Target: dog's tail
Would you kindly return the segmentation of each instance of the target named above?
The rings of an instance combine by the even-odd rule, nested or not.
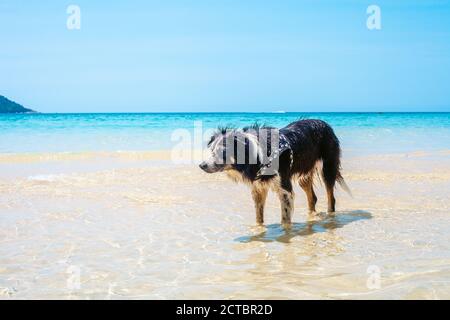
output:
[[[352,197],[353,197],[352,193],[350,189],[346,183],[344,179],[340,173],[338,173],[336,181],[338,182],[342,189]]]

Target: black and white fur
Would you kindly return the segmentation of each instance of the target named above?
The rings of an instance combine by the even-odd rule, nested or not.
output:
[[[252,189],[252,196],[255,204],[257,224],[262,224],[264,220],[264,206],[268,191],[271,188],[279,197],[281,204],[281,221],[283,225],[290,226],[292,213],[294,205],[294,197],[292,181],[297,181],[307,196],[309,212],[314,213],[317,199],[313,189],[313,178],[318,163],[322,163],[321,175],[327,191],[328,205],[328,212],[332,214],[335,210],[334,186],[336,182],[340,183],[346,191],[349,191],[340,172],[340,160],[341,152],[338,139],[333,130],[325,121],[309,119],[296,121],[281,129],[265,126],[256,125],[240,129],[221,129],[212,136],[208,146],[211,151],[211,157],[200,164],[200,168],[208,173],[219,172],[223,171],[235,181],[241,181],[250,185]],[[273,160],[277,160],[278,167],[274,170],[269,170]],[[270,143],[271,134],[279,140],[276,144]],[[259,140],[263,131],[267,137],[266,142]],[[239,155],[241,149],[240,162],[235,155]]]

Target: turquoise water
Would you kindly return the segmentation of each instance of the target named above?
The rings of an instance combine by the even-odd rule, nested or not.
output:
[[[450,148],[450,113],[147,113],[143,114],[129,113],[115,114],[34,114],[0,115],[0,153],[43,152],[123,151],[132,151],[170,149],[179,142],[175,139],[171,139],[172,133],[178,129],[188,130],[193,135],[195,122],[201,123],[203,130],[214,128],[220,125],[244,126],[256,121],[280,127],[300,118],[318,118],[326,121],[333,126],[342,143],[344,154],[377,154],[419,151],[444,150]]]

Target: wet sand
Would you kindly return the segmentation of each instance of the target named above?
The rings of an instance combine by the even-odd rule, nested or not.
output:
[[[343,158],[344,176],[353,193],[353,199],[338,188],[336,216],[327,217],[324,212],[326,208],[323,186],[317,184],[319,217],[308,219],[304,194],[297,185],[293,229],[287,232],[279,226],[279,205],[273,193],[269,197],[265,213],[266,226],[255,226],[255,217],[250,192],[246,186],[232,183],[223,174],[209,175],[199,170],[194,164],[172,165],[168,152],[145,153],[45,154],[1,155],[0,163],[0,298],[127,299],[285,299],[421,299],[450,298],[450,151]]]

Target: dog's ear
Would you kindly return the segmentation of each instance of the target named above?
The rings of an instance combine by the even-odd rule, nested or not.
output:
[[[207,144],[208,147],[210,147],[210,146],[214,140],[218,137],[219,134],[218,133],[214,133],[211,137],[208,143]]]
[[[216,138],[222,135],[223,136],[228,132],[231,130],[235,130],[229,127],[218,127],[218,128],[211,137],[207,145],[209,147]]]

